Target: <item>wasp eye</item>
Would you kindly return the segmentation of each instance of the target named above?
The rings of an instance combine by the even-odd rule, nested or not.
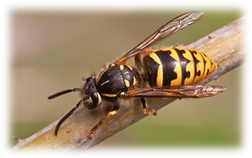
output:
[[[86,79],[86,82],[90,82],[95,83],[95,79],[92,77],[90,77]]]
[[[98,101],[98,97],[97,93],[92,93],[91,96],[92,100],[94,105],[97,105]]]
[[[91,79],[91,77],[90,77],[86,79],[86,82],[89,82]]]

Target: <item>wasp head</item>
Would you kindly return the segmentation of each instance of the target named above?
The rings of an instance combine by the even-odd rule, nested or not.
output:
[[[100,95],[98,91],[97,90],[96,85],[95,78],[94,76],[92,77],[87,78],[83,89],[86,96],[83,101],[85,104],[89,109],[93,109],[97,107],[97,106],[101,104],[102,100]]]

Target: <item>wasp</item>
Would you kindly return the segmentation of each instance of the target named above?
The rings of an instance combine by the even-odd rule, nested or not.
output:
[[[145,98],[152,97],[161,98],[200,98],[213,96],[225,91],[226,87],[201,85],[199,83],[211,74],[217,67],[213,60],[212,60],[202,53],[184,48],[166,48],[157,50],[149,49],[149,47],[154,45],[165,39],[174,33],[196,22],[202,18],[205,13],[197,11],[191,11],[183,14],[173,19],[164,25],[127,53],[101,70],[99,75],[95,76],[91,76],[86,79],[81,88],[68,89],[54,94],[48,97],[48,99],[52,99],[61,95],[72,92],[80,92],[82,97],[75,107],[62,118],[58,123],[55,129],[55,134],[56,136],[61,125],[80,105],[84,104],[89,109],[94,109],[99,107],[104,102],[111,104],[113,108],[105,117],[101,119],[99,123],[93,127],[88,136],[89,140],[93,138],[96,130],[108,119],[113,115],[116,114],[120,107],[119,99],[139,98],[143,107],[143,113],[157,115],[156,111],[152,108],[149,112],[147,109],[147,104]],[[126,61],[133,57],[135,60],[135,66],[130,66]]]

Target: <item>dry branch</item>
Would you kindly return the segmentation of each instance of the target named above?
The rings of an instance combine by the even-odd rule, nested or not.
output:
[[[54,130],[58,120],[33,135],[25,139],[19,140],[19,143],[12,149],[17,150],[24,149],[28,150],[39,149],[46,149],[50,150],[55,149],[80,149],[78,148],[87,149],[97,144],[116,133],[141,119],[145,117],[143,113],[141,104],[139,101],[138,105],[130,106],[126,107],[122,106],[116,115],[114,115],[96,131],[94,138],[88,141],[87,137],[90,131],[105,115],[104,113],[98,115],[89,111],[83,106],[76,110],[73,115],[62,124],[59,131],[58,136],[54,136]],[[187,48],[191,48],[204,53],[214,61],[217,63],[218,67],[204,83],[217,78],[223,74],[242,64],[245,53],[245,49],[243,44],[244,38],[244,18],[241,18],[219,29],[197,41],[185,47]],[[147,99],[148,107],[153,108],[157,110],[174,101],[176,99],[169,99],[161,100],[151,98],[153,99]]]

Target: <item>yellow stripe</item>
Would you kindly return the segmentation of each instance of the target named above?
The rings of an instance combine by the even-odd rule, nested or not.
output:
[[[203,79],[204,78],[205,78],[210,74],[216,69],[216,64],[209,58],[205,55],[203,55],[203,56],[206,61],[205,71]],[[209,72],[207,75],[207,70],[209,70]]]
[[[193,53],[194,57],[199,61],[196,66],[196,71],[198,71],[194,73],[196,73],[200,72],[200,75],[199,76],[195,76],[194,81],[194,83],[196,83],[202,80],[204,73],[204,64],[203,57],[202,57],[200,52],[198,52],[194,51],[197,53]]]
[[[202,53],[202,55],[205,61],[206,61],[205,66],[204,74],[203,79],[205,78],[210,74],[210,70],[212,65],[211,66],[211,61],[206,55]],[[209,72],[208,74],[206,73]]]
[[[99,71],[101,72],[98,78],[97,83],[99,81],[101,77],[107,70],[107,68],[103,68]]]
[[[121,65],[119,66],[121,71],[124,69],[124,65]]]
[[[148,55],[157,63],[158,64],[160,65],[158,67],[156,80],[157,87],[162,87],[163,83],[163,67],[161,62],[159,58],[155,53],[152,53]]]
[[[133,86],[137,85],[136,84],[136,79],[133,75]]]
[[[133,70],[133,68],[131,66],[127,65],[126,66],[131,69],[132,72]]]
[[[128,87],[129,89],[130,85],[130,84],[128,80],[124,79],[124,82],[127,88]]]
[[[100,105],[102,101],[101,97],[99,93],[97,93],[98,95],[98,105]]]
[[[107,94],[103,93],[100,95],[108,97],[116,97],[118,95],[116,94]]]
[[[190,76],[189,78],[185,78],[184,85],[188,85],[192,84],[194,79],[195,73],[194,61],[192,55],[188,49],[182,49],[186,52],[182,54],[184,58],[188,59],[190,61],[186,66],[186,72],[190,72]]]
[[[182,79],[182,70],[181,66],[180,59],[177,53],[174,49],[171,48],[167,50],[170,50],[171,52],[170,56],[173,58],[177,61],[177,65],[175,66],[174,71],[177,75],[177,78],[173,80],[172,80],[170,85],[173,86],[181,85]]]
[[[213,60],[209,59],[212,61],[210,72],[209,74],[213,72],[216,68],[217,67]]]

